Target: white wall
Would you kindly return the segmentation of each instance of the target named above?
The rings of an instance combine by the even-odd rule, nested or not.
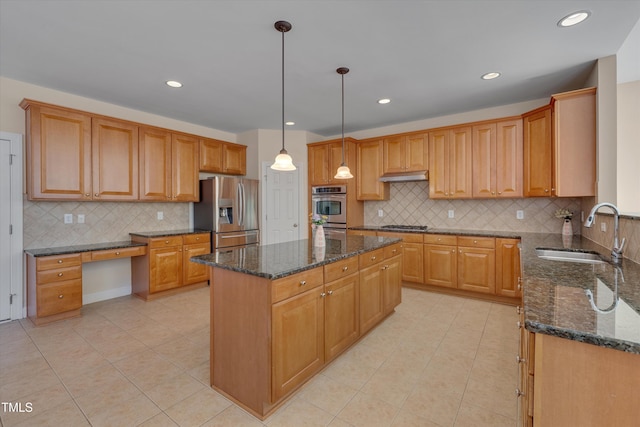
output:
[[[640,174],[638,170],[638,159],[640,159],[640,80],[617,84],[617,205],[623,213],[640,216]]]
[[[597,87],[596,100],[597,133],[596,137],[597,151],[597,185],[596,198],[597,202],[606,202],[617,204],[617,176],[616,172],[617,164],[617,101],[616,66],[616,56],[612,55],[607,57],[599,59],[597,65]]]

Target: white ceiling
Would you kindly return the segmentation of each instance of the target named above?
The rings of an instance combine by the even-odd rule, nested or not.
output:
[[[279,129],[281,125],[281,34],[272,27],[276,20],[288,20],[294,28],[285,35],[285,61],[286,119],[297,122],[292,128],[327,136],[340,134],[340,77],[335,70],[344,65],[352,70],[345,76],[345,133],[488,107],[547,97],[551,94],[581,87],[597,59],[616,53],[640,17],[640,0],[565,1],[561,0],[429,1],[407,0],[282,0],[202,0],[126,1],[0,0],[0,75],[6,77],[237,134],[251,129]],[[592,12],[591,18],[574,28],[560,28],[555,24],[565,15],[584,8]],[[484,82],[479,76],[492,70],[503,73],[499,79]],[[171,78],[183,82],[183,89],[171,89],[163,83]],[[381,96],[393,99],[386,107],[375,102]]]

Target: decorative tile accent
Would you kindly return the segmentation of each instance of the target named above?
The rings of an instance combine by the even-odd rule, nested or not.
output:
[[[426,225],[432,228],[448,228],[491,231],[507,231],[530,232],[561,233],[563,221],[554,216],[556,210],[562,208],[567,209],[575,213],[572,223],[575,235],[580,233],[580,222],[581,198],[545,198],[449,200],[431,200],[428,195],[428,182],[411,182],[391,183],[389,201],[365,201],[365,212],[364,225],[377,226],[388,224],[415,225]],[[516,219],[516,210],[524,210],[524,220]],[[448,210],[454,210],[454,219],[448,219]],[[384,217],[380,218],[377,214],[379,209],[384,210]]]
[[[141,232],[185,229],[189,227],[189,203],[151,203],[129,202],[37,202],[29,201],[25,198],[23,207],[24,229],[24,245],[25,249],[75,245],[130,240],[129,232]],[[73,224],[64,224],[64,216],[67,212],[73,214]],[[77,224],[77,214],[85,214],[85,224]],[[157,211],[163,211],[163,220],[157,220]]]

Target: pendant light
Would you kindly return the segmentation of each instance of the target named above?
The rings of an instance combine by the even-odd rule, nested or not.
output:
[[[293,25],[286,21],[277,21],[274,25],[277,31],[282,32],[282,148],[276,157],[275,162],[271,165],[271,169],[282,171],[292,171],[297,169],[292,162],[292,158],[287,152],[285,148],[285,114],[284,103],[285,99],[284,90],[284,33],[290,31]]]
[[[344,75],[349,72],[349,69],[345,67],[341,67],[336,70],[338,74],[340,74],[342,78],[342,162],[335,175],[333,179],[349,179],[353,177],[349,168],[345,163],[345,151],[344,128]]]

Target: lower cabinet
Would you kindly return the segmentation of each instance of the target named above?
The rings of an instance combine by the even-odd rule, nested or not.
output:
[[[456,288],[458,279],[457,256],[457,237],[450,235],[424,235],[424,284],[452,288]]]
[[[403,240],[402,245],[403,264],[402,271],[402,281],[422,283],[424,275],[423,264],[423,236],[420,234],[383,232],[377,232],[378,236],[382,237],[399,238]]]
[[[368,331],[383,318],[384,314],[383,307],[383,289],[384,249],[380,249],[359,255],[360,277],[360,333],[363,334]]]
[[[496,294],[504,296],[517,298],[521,297],[521,271],[519,239],[496,238]]]
[[[143,242],[148,245],[148,253],[144,256],[132,258],[132,289],[134,294],[146,300],[160,296],[169,291],[177,291],[185,286],[201,284],[205,285],[208,280],[209,270],[205,265],[190,262],[190,257],[210,253],[210,233],[197,233],[162,237],[145,237],[136,235],[132,235],[132,241]]]
[[[383,269],[383,287],[382,291],[383,303],[383,312],[385,315],[391,313],[397,305],[401,303],[401,285],[403,277],[404,251],[395,245],[385,249],[385,259]]]
[[[459,289],[490,294],[495,294],[495,238],[458,236],[458,282],[457,286]]]
[[[330,361],[346,349],[358,339],[359,335],[359,275],[354,268],[349,276],[333,281],[325,285],[326,296],[325,301],[325,361]]]

